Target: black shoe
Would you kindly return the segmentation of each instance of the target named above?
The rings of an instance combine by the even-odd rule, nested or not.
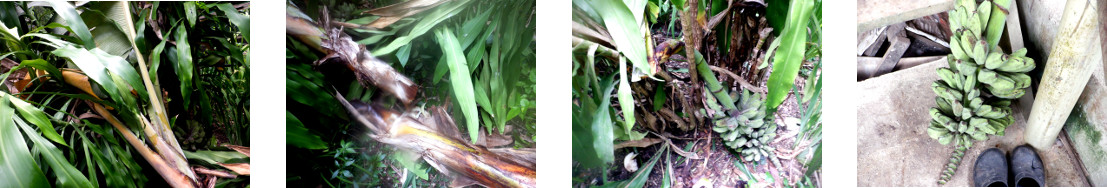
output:
[[[1026,144],[1015,148],[1011,153],[1010,164],[1012,180],[1015,187],[1044,187],[1044,170],[1042,161],[1034,149]]]
[[[973,186],[980,187],[1008,187],[1008,163],[1005,154],[997,148],[991,148],[984,151],[977,157],[973,171]]]

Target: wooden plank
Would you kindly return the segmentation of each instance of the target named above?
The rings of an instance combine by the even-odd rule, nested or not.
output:
[[[954,9],[954,0],[894,0],[890,1],[886,0],[857,0],[857,7],[858,31],[865,32],[886,25],[903,22],[913,19]]]
[[[1019,11],[1017,1],[1010,1],[1011,5],[1009,7],[1010,11],[1008,12],[1011,13],[1007,16],[1005,38],[1008,42],[1010,48],[1008,52],[1012,52],[1016,49],[1020,49],[1025,47],[1023,40],[1023,37]]]

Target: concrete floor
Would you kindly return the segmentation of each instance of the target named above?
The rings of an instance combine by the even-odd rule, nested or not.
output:
[[[935,72],[936,68],[948,66],[944,58],[937,61],[873,78],[857,83],[858,135],[857,149],[858,155],[857,178],[858,186],[937,186],[936,181],[954,149],[953,146],[940,144],[925,133],[930,120],[928,110],[935,105],[935,96],[930,86],[932,82],[939,79]],[[1009,151],[1019,145],[1025,144],[1022,137],[1029,110],[1019,106],[1029,106],[1024,104],[1014,104],[1015,123],[1007,128],[1005,136],[991,136],[987,141],[976,141],[966,154],[954,177],[946,186],[962,187],[971,185],[972,168],[979,153],[987,148],[998,147],[1005,151]],[[1047,186],[1090,186],[1070,144],[1060,140],[1049,149],[1038,151],[1045,165]]]

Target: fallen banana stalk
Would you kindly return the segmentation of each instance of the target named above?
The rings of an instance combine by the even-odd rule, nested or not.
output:
[[[480,145],[475,145],[463,140],[452,119],[443,109],[439,108],[428,116],[416,117],[410,113],[401,114],[387,109],[362,103],[350,103],[339,93],[336,97],[356,120],[371,130],[370,137],[378,141],[389,145],[402,151],[415,153],[439,172],[452,177],[451,186],[461,186],[477,184],[487,187],[536,187],[535,153],[533,149],[488,149]]]
[[[195,187],[196,180],[194,172],[189,168],[186,160],[176,145],[176,139],[170,140],[164,137],[168,137],[172,138],[173,134],[157,127],[145,117],[137,114],[135,118],[142,122],[143,133],[147,134],[146,139],[153,145],[154,151],[132,131],[115,117],[109,110],[109,108],[95,102],[91,102],[94,111],[106,120],[123,135],[126,141],[132,145],[166,181],[170,185],[174,187]],[[102,99],[93,92],[88,76],[77,70],[69,69],[59,69],[66,83],[77,88],[98,100]],[[34,82],[33,78],[29,77],[25,77],[21,82],[29,84]],[[44,71],[39,71],[39,75],[49,75]],[[21,89],[30,85],[24,85]]]
[[[137,138],[134,133],[127,128],[106,109],[101,104],[93,103],[93,108],[99,115],[103,117],[119,131],[128,142],[136,149],[165,180],[170,186],[179,188],[190,187],[195,187],[194,180],[182,173],[182,171],[193,172],[189,169],[178,169],[166,161],[160,154],[153,151],[143,142]]]
[[[410,104],[414,99],[417,93],[417,87],[411,79],[399,73],[388,64],[376,58],[362,45],[356,43],[339,28],[326,28],[326,17],[319,22],[324,22],[324,27],[319,27],[314,20],[308,17],[290,4],[287,9],[289,12],[286,17],[286,33],[314,49],[327,55],[314,64],[319,65],[325,62],[336,62],[345,64],[348,68],[354,72],[360,84],[366,87],[375,86],[394,96],[406,105]]]

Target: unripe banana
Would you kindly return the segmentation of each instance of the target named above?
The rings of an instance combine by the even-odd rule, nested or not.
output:
[[[937,139],[944,135],[950,134],[949,133],[949,131],[939,126],[935,125],[932,122],[932,124],[927,130],[928,135],[933,139]]]
[[[940,144],[946,145],[950,143],[953,139],[955,137],[954,134],[947,134],[942,136],[938,139],[938,140]]]
[[[974,74],[969,74],[962,80],[963,84],[962,88],[959,89],[962,91],[969,91],[966,93],[969,98],[969,99],[977,97],[979,93],[977,91],[976,86],[978,81],[977,80],[977,76]]]
[[[938,68],[937,72],[939,76],[946,84],[951,85],[963,85],[962,80],[963,82],[963,77],[959,74],[955,73],[951,70],[947,68]]]
[[[982,83],[991,85],[989,84],[995,83],[998,79],[998,74],[995,72],[991,70],[987,69],[983,69],[978,72],[977,80]]]
[[[932,87],[933,91],[939,96],[951,101],[959,101],[962,97],[963,96],[961,92],[958,92],[954,90],[944,83],[938,82],[933,82]]]
[[[945,113],[948,114],[952,112],[952,107],[949,101],[945,99],[938,97],[936,97],[937,108],[941,113]]]
[[[989,22],[989,18],[991,15],[992,5],[990,1],[985,0],[985,1],[980,4],[977,9],[978,15],[979,18],[982,24],[986,24],[981,27],[986,27],[987,22],[988,24]],[[982,33],[979,34],[983,34],[983,31]]]
[[[978,40],[973,43],[973,52],[972,57],[975,62],[973,62],[977,65],[982,66],[984,65],[986,61],[988,56],[987,45],[986,41],[981,39],[982,40]]]
[[[1013,58],[1007,58],[1005,62],[1001,65],[994,69],[1006,72],[1015,72],[1019,73],[1028,72],[1034,69],[1035,65],[1033,60],[1027,57],[1017,57]]]
[[[742,159],[748,161],[758,161],[770,156],[772,150],[767,146],[776,136],[776,125],[769,118],[766,114],[762,95],[745,91],[740,94],[734,93],[736,98],[740,100],[734,102],[739,109],[727,112],[727,114],[718,114],[724,118],[715,120],[715,126],[712,130],[719,133],[721,138],[726,146],[741,154]]]
[[[995,69],[1006,63],[1008,59],[1008,56],[1001,53],[995,52],[993,52],[988,55],[987,61],[983,64],[986,69]]]
[[[956,42],[961,48],[969,57],[967,58],[957,59],[960,60],[967,60],[972,57],[971,56],[973,52],[973,46],[978,39],[976,38],[980,35],[977,35],[973,34],[970,30],[964,29],[960,31],[960,37],[958,41]]]
[[[955,42],[954,43],[956,44],[951,44],[950,47],[952,54],[955,59],[967,59],[968,57],[967,53],[966,52],[959,43]],[[957,41],[960,39],[958,35],[961,35],[957,32],[955,32],[954,37],[951,41]],[[950,19],[952,24],[952,20],[957,20],[955,19]],[[958,27],[953,27],[956,28]]]
[[[1025,57],[1026,53],[1028,52],[1026,48],[1022,48],[1018,50],[1017,50],[1011,54],[1011,56],[1016,57]]]

